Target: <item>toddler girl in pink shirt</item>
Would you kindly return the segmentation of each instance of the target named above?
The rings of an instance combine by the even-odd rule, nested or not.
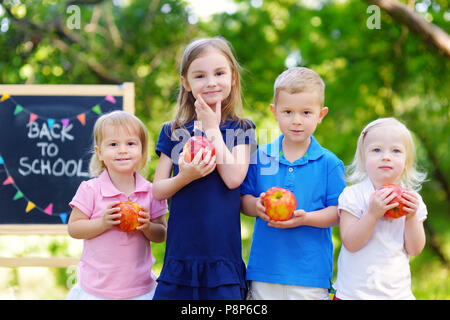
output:
[[[166,201],[158,201],[152,197],[152,184],[140,175],[137,171],[145,168],[147,162],[148,146],[148,135],[146,127],[136,116],[122,111],[116,111],[100,116],[94,127],[95,152],[90,163],[91,180],[82,182],[70,204],[73,209],[68,223],[68,230],[71,237],[84,240],[83,250],[77,272],[77,283],[70,291],[66,299],[152,299],[156,285],[155,276],[151,269],[155,260],[151,253],[150,241],[157,242],[165,242],[167,225],[164,215],[167,211]],[[139,220],[141,224],[136,232],[124,232],[116,227],[120,222],[116,219],[120,218],[119,207],[113,207],[120,201],[134,201],[142,207]]]

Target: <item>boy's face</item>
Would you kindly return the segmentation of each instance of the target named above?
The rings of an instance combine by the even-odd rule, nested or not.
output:
[[[281,90],[278,95],[275,107],[272,103],[270,106],[271,110],[279,124],[280,129],[289,143],[300,144],[309,144],[311,135],[313,134],[317,126],[322,120],[328,112],[328,107],[321,107],[317,94],[313,92],[303,92],[291,94],[283,90]]]

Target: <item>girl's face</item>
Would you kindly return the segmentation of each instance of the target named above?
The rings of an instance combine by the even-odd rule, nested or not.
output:
[[[401,130],[394,126],[385,126],[372,129],[368,132],[364,142],[365,160],[365,169],[375,188],[377,188],[386,183],[400,184],[402,174],[406,166],[406,150],[404,138]]]
[[[209,49],[201,55],[192,61],[192,62],[188,68],[186,78],[181,76],[181,81],[185,89],[189,92],[191,92],[196,99],[200,95],[207,104],[214,109],[217,102],[225,100],[230,94],[233,81],[232,71],[228,60],[218,49]]]
[[[107,125],[104,130],[104,138],[99,146],[95,145],[95,150],[98,154],[99,160],[103,161],[109,171],[121,174],[133,174],[136,170],[142,158],[142,144],[136,132],[127,128],[118,128],[111,125]]]

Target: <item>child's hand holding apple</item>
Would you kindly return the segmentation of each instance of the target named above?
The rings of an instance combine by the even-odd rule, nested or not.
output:
[[[120,208],[116,206],[121,202],[117,201],[113,201],[107,205],[106,209],[102,218],[102,223],[104,227],[105,231],[109,229],[113,226],[120,224],[119,218],[121,217]]]
[[[264,220],[264,221],[268,222],[270,221],[270,217],[266,214],[266,210],[264,204],[264,200],[265,192],[261,193],[259,198],[257,199],[256,206],[256,210],[257,216]]]
[[[188,148],[184,148],[182,152],[179,156],[179,173],[190,182],[197,179],[204,177],[213,172],[216,167],[216,157],[212,154],[213,150],[210,149],[208,150],[203,147],[198,149],[193,158],[191,162],[185,160],[187,159],[191,159],[190,155],[186,154],[191,152]]]
[[[280,228],[292,228],[300,226],[305,224],[305,218],[307,214],[307,212],[301,209],[297,210],[295,210],[292,216],[289,220],[280,221],[274,220],[270,220],[269,224],[268,225],[273,227]]]
[[[416,212],[418,207],[419,201],[416,194],[412,191],[394,184],[385,184],[373,193],[370,199],[369,213],[372,207],[372,213],[379,217],[382,211],[384,211],[384,218],[396,219]]]
[[[142,231],[150,228],[150,216],[148,211],[146,208],[140,207],[138,222],[140,223],[136,228],[137,230],[141,230]]]

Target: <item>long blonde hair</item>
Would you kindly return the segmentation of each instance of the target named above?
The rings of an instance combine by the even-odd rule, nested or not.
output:
[[[230,94],[225,100],[222,106],[222,116],[221,123],[228,119],[240,121],[238,114],[242,113],[242,102],[240,76],[240,66],[233,54],[231,47],[227,40],[221,37],[215,37],[213,38],[204,38],[198,39],[190,43],[186,48],[181,59],[180,70],[180,76],[187,78],[188,69],[191,63],[208,49],[213,48],[218,50],[226,57],[229,62],[232,75],[233,83]],[[180,89],[177,102],[178,108],[172,127],[172,131],[185,125],[195,119],[196,115],[194,106],[195,100],[193,94],[185,89],[180,82]]]
[[[94,145],[100,146],[105,138],[105,130],[106,126],[110,125],[116,128],[125,128],[130,132],[134,132],[139,137],[142,147],[142,158],[137,168],[137,170],[142,172],[145,177],[147,168],[146,166],[148,159],[148,133],[147,129],[140,119],[134,115],[124,111],[112,111],[114,112],[107,113],[98,118],[94,126]],[[91,177],[97,177],[106,167],[103,161],[100,160],[96,152],[95,151],[90,161],[89,169]]]
[[[416,158],[416,152],[414,142],[411,133],[403,123],[392,117],[387,118],[380,118],[369,123],[362,131],[358,139],[356,152],[352,163],[347,168],[347,176],[346,180],[351,184],[357,183],[363,180],[367,177],[365,166],[365,160],[364,142],[367,135],[372,129],[383,127],[394,126],[400,129],[400,131],[404,138],[406,151],[406,158],[405,169],[402,174],[401,179],[402,183],[408,188],[418,191],[421,189],[421,184],[425,181],[426,173],[419,172],[417,169]]]

